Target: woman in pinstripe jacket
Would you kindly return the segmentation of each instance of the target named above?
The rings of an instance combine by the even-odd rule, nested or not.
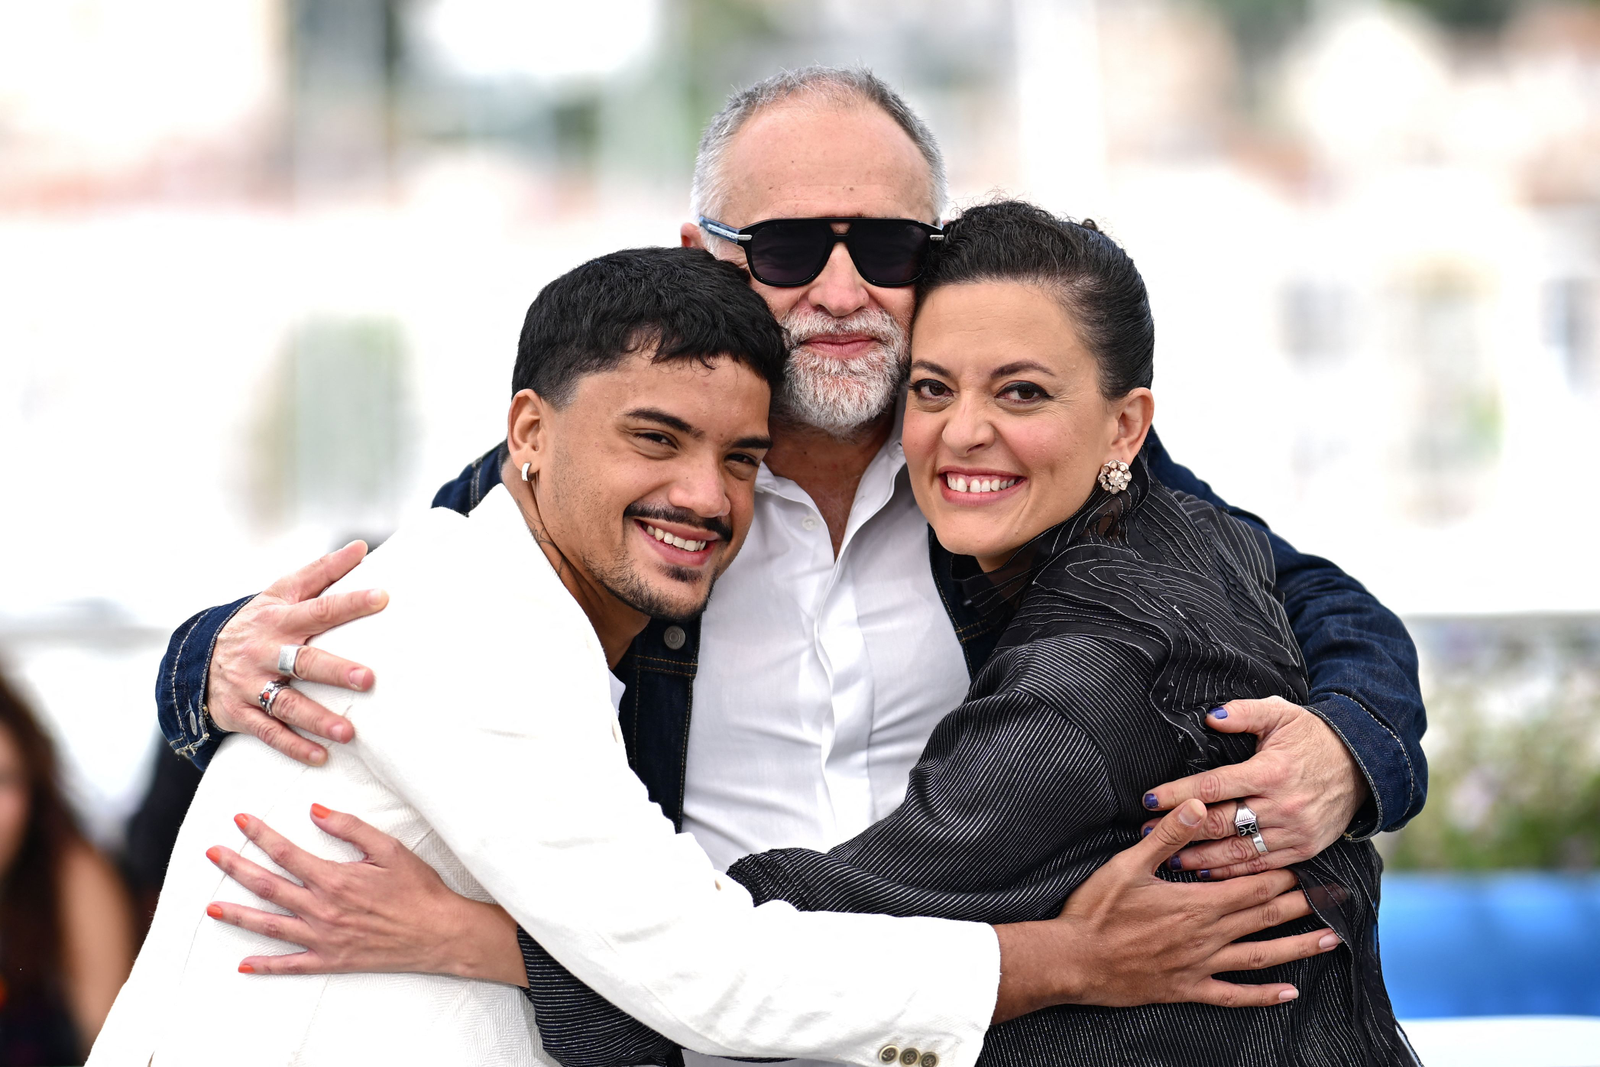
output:
[[[1009,620],[999,647],[958,708],[938,726],[914,772],[902,808],[827,854],[791,848],[745,858],[730,871],[760,899],[782,898],[812,910],[878,912],[1003,922],[1049,918],[1088,875],[1137,838],[1148,813],[1141,804],[1143,786],[1248,758],[1254,738],[1205,729],[1207,712],[1234,698],[1274,694],[1298,704],[1306,700],[1304,665],[1275,591],[1271,555],[1259,530],[1152,479],[1140,453],[1152,416],[1153,327],[1143,282],[1126,254],[1089,221],[1079,226],[1017,201],[973,208],[950,226],[918,307],[903,439],[913,490],[942,545],[971,560],[967,588],[979,607]],[[1299,996],[1274,1008],[1243,1012],[1189,1003],[1109,1009],[1056,1006],[991,1029],[980,1064],[1377,1065],[1413,1063],[1384,989],[1376,938],[1380,861],[1371,843],[1343,840],[1294,869],[1316,915],[1261,934],[1266,938],[1329,926],[1343,938],[1339,948],[1249,978],[1292,983]]]

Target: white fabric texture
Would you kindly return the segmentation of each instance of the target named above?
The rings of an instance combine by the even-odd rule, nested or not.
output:
[[[931,572],[927,525],[909,489],[898,432],[870,463],[859,484],[841,550],[836,559],[826,525],[809,497],[795,482],[760,468],[752,529],[739,555],[719,581],[703,619],[685,774],[684,824],[722,870],[746,854],[781,847],[829,848],[859,833],[900,806],[911,770],[938,720],[963,701],[969,682],[963,654]]]
[[[392,597],[385,612],[334,630],[338,650],[373,667],[380,681],[368,695],[297,682],[326,706],[349,715],[358,733],[319,769],[298,765],[247,736],[228,739],[205,777],[180,833],[150,935],[90,1058],[93,1065],[280,1064],[543,1064],[531,1008],[513,986],[421,975],[243,976],[235,971],[240,958],[283,946],[208,918],[203,907],[214,898],[265,906],[203,858],[207,846],[224,843],[269,868],[274,865],[233,826],[234,812],[250,811],[316,855],[350,860],[353,850],[316,830],[306,815],[311,802],[355,812],[429,861],[460,893],[498,901],[561,962],[598,991],[684,1046],[720,1055],[807,1057],[871,1066],[886,1043],[934,1051],[948,1067],[969,1067],[978,1055],[996,992],[999,947],[989,926],[939,920],[797,912],[781,902],[754,908],[742,887],[722,877],[690,836],[676,833],[627,766],[612,700],[612,681],[593,629],[538,550],[508,492],[498,486],[467,519],[440,508],[408,523],[337,588],[382,586]]]
[[[722,870],[746,854],[787,846],[825,850],[854,836],[901,805],[911,769],[938,721],[962,702],[970,682],[965,660],[931,571],[927,524],[910,490],[897,428],[863,473],[837,557],[826,525],[810,496],[793,481],[760,468],[751,533],[719,583],[703,617],[685,772],[684,825]],[[729,1067],[725,1061],[688,1054],[688,1067]]]

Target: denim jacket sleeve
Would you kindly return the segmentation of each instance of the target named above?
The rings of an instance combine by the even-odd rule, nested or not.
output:
[[[1427,789],[1427,766],[1420,744],[1427,722],[1418,679],[1416,650],[1403,624],[1359,583],[1328,560],[1299,552],[1257,517],[1225,504],[1204,481],[1173,461],[1152,430],[1146,449],[1152,472],[1168,487],[1199,497],[1267,531],[1289,622],[1305,656],[1311,686],[1310,709],[1326,722],[1347,746],[1369,784],[1372,800],[1357,816],[1348,833],[1356,840],[1401,827],[1422,809]]]
[[[256,594],[252,594],[228,604],[206,609],[188,619],[173,634],[160,666],[155,692],[159,725],[169,745],[175,753],[190,760],[203,771],[222,741],[222,733],[216,728],[204,703],[210,662],[218,633]]]

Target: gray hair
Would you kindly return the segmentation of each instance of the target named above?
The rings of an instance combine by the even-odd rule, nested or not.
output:
[[[810,96],[837,104],[863,103],[878,106],[909,136],[930,169],[929,222],[936,223],[946,201],[947,185],[943,157],[932,131],[893,89],[863,66],[847,68],[813,65],[777,74],[734,94],[708,124],[699,143],[689,205],[694,216],[716,217],[728,198],[729,184],[722,167],[730,141],[747,122],[764,109],[795,97]]]

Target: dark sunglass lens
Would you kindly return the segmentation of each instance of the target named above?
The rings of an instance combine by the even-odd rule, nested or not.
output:
[[[916,279],[929,246],[928,232],[910,223],[894,220],[863,220],[852,224],[848,242],[852,256],[862,277],[871,284],[882,286],[907,285]]]
[[[832,248],[832,231],[828,224],[811,220],[797,220],[772,223],[756,230],[747,246],[747,259],[752,274],[760,281],[774,286],[797,285],[810,280],[819,272]]]

